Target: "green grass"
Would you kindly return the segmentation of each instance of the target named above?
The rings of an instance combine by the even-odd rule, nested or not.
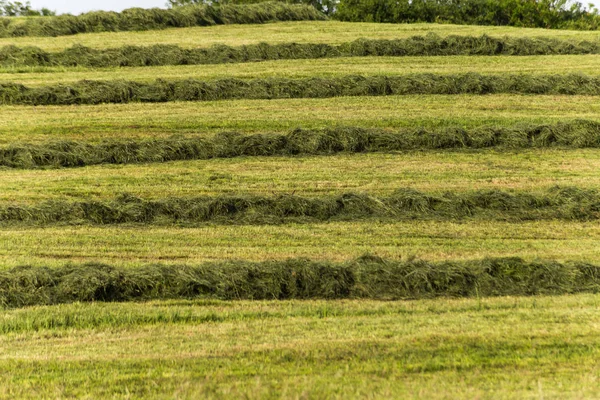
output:
[[[110,165],[58,170],[4,170],[0,176],[0,200],[3,204],[18,203],[33,203],[47,200],[74,199],[112,199],[116,193],[128,193],[145,198],[158,199],[166,196],[183,197],[228,194],[248,194],[261,195],[294,193],[305,197],[352,191],[365,192],[376,195],[388,195],[400,187],[409,187],[429,192],[462,191],[477,189],[538,190],[557,185],[587,188],[600,188],[600,177],[597,172],[600,167],[600,150],[592,149],[576,150],[548,149],[519,151],[433,151],[392,154],[365,154],[305,157],[253,157],[131,165]]]
[[[597,120],[600,113],[600,104],[594,96],[538,96],[499,94],[484,96],[456,95],[357,97],[345,97],[330,99],[239,100],[204,102],[178,102],[158,104],[110,104],[91,106],[0,106],[0,145],[15,142],[33,143],[61,139],[83,139],[95,141],[105,138],[167,137],[177,133],[211,133],[223,131],[262,132],[284,132],[298,127],[319,128],[335,125],[384,128],[426,126],[430,127],[459,125],[470,127],[486,124],[513,125],[519,123],[550,123],[576,118]]]
[[[92,303],[5,310],[0,317],[0,398],[498,398],[592,398],[598,394],[598,295],[390,302],[357,301],[253,302],[179,301],[116,304]],[[180,266],[232,260],[247,262],[306,258],[317,261],[344,262],[368,253],[394,260],[465,261],[496,257],[521,257],[527,261],[549,260],[600,263],[600,226],[597,221],[545,220],[514,221],[477,219],[396,221],[375,219],[273,225],[215,225],[187,226],[182,223],[101,225],[55,223],[47,227],[18,223],[0,226],[0,287],[8,287],[8,269],[19,266],[67,268],[89,262],[126,268],[132,277],[136,269],[154,263]],[[431,150],[384,153],[280,157],[249,157],[128,165],[98,165],[72,169],[30,170],[0,168],[0,208],[20,204],[35,206],[47,201],[109,201],[122,192],[148,199],[171,197],[258,195],[328,196],[353,191],[388,197],[396,188],[408,187],[434,194],[486,190],[537,192],[556,185],[600,190],[598,149],[539,149]],[[498,126],[511,127],[521,124],[551,124],[581,119],[600,121],[600,104],[594,96],[490,95],[421,95],[316,99],[238,100],[152,104],[106,104],[91,106],[0,106],[0,146],[79,140],[83,143],[175,137],[208,137],[229,130],[243,134],[286,133],[296,128],[356,127],[389,129]],[[597,75],[598,56],[501,57],[386,57],[283,61],[211,66],[155,67],[99,70],[76,68],[8,68],[0,71],[0,81],[22,82],[32,86],[88,79],[128,79],[147,82],[159,78],[289,77],[338,76],[347,74],[396,75],[425,72],[438,73],[530,74],[583,73]],[[257,43],[343,43],[361,38],[388,39],[428,34],[551,37],[572,40],[600,41],[600,33],[550,30],[425,24],[353,24],[330,21],[184,28],[159,31],[84,34],[70,37],[0,39],[0,45],[35,46],[55,52],[79,43],[95,48],[163,43],[192,48],[224,43],[233,46]],[[93,286],[97,276],[91,271],[80,279]],[[27,273],[26,269],[18,285],[29,285]]]
[[[142,225],[96,226],[11,227],[0,231],[0,266],[5,268],[23,265],[61,266],[68,262],[105,262],[115,265],[133,267],[154,262],[187,264],[223,260],[242,260],[256,261],[302,257],[320,260],[342,261],[369,253],[388,258],[408,257],[413,256],[432,261],[476,259],[487,257],[522,257],[528,260],[545,259],[564,261],[572,260],[594,262],[600,261],[600,248],[596,245],[600,237],[600,228],[597,222],[539,221],[514,223],[497,221],[452,222],[448,221],[412,221],[394,222],[356,221],[313,224],[295,224],[268,226],[209,226],[189,228],[171,226],[155,227]]]
[[[598,338],[597,326],[599,297],[595,294],[578,296],[425,301],[394,303],[363,301],[325,302],[156,302],[145,304],[106,304],[47,307],[5,312],[2,318],[15,332],[0,336],[0,396],[13,398],[71,397],[95,397],[158,398],[176,396],[182,398],[219,398],[226,397],[273,398],[303,396],[311,398],[495,398],[593,398],[598,391]],[[46,321],[56,321],[56,327],[45,327]]]
[[[247,79],[277,77],[288,78],[325,77],[338,77],[348,75],[405,75],[415,73],[442,73],[447,74],[473,72],[484,74],[523,73],[538,75],[547,74],[582,73],[593,75],[600,74],[597,67],[600,62],[600,55],[566,55],[564,56],[506,56],[390,57],[355,57],[312,60],[281,60],[250,63],[182,66],[149,67],[113,68],[92,70],[83,68],[36,68],[30,73],[27,68],[19,68],[20,73],[10,69],[0,70],[0,83],[15,82],[31,86],[37,86],[61,83],[70,83],[86,79],[91,80],[106,80],[121,79],[135,81],[152,82],[158,78],[171,80],[188,78],[212,80],[234,77]]]
[[[170,29],[159,31],[125,32],[106,32],[54,38],[42,37],[0,38],[0,45],[36,46],[48,51],[62,50],[75,44],[96,48],[111,48],[135,44],[135,45],[174,44],[189,48],[198,47],[208,47],[214,44],[224,44],[236,46],[265,42],[270,43],[324,43],[337,44],[362,38],[377,39],[392,39],[434,33],[441,36],[456,35],[472,35],[544,37],[581,40],[600,40],[600,33],[591,31],[576,31],[505,27],[476,26],[441,24],[389,24],[367,23],[350,23],[335,21],[306,21],[304,22],[284,22],[261,25],[228,25]]]

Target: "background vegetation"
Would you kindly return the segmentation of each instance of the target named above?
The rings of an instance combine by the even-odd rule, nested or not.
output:
[[[0,0],[0,16],[53,16],[57,14],[46,7],[38,10],[32,8],[29,1],[22,2],[18,1],[14,1]]]
[[[402,0],[398,1],[376,0],[284,0],[285,2],[310,4],[322,12],[342,21],[390,22],[394,23],[433,22],[460,24],[493,25],[505,25],[527,27],[539,27],[557,29],[582,29],[597,30],[600,24],[600,16],[597,9],[591,5],[587,7],[580,2],[567,0]],[[190,4],[203,4],[207,0],[168,0],[168,5],[175,7]],[[212,3],[253,3],[259,0],[220,0]]]

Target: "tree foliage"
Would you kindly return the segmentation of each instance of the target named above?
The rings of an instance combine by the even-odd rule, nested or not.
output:
[[[442,22],[460,24],[495,25],[504,25],[524,27],[535,27],[559,29],[587,29],[596,30],[600,25],[600,16],[597,9],[592,5],[585,7],[582,3],[569,0],[341,0],[337,8],[336,18],[346,21],[364,21],[397,23],[404,22]]]
[[[56,14],[55,12],[45,8],[38,10],[32,8],[29,1],[24,2],[0,0],[0,16],[52,16]]]
[[[357,22],[385,22],[390,23],[435,22],[484,25],[504,25],[524,27],[535,27],[559,29],[579,29],[594,30],[600,28],[600,15],[592,3],[586,7],[583,3],[571,0],[278,0],[289,3],[301,3],[311,5],[320,11],[336,19]],[[174,7],[191,4],[255,3],[262,0],[168,0],[167,6]]]

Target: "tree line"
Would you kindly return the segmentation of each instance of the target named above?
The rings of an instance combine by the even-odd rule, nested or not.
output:
[[[435,22],[459,24],[515,26],[560,29],[574,29],[595,30],[600,27],[600,15],[598,10],[592,3],[586,6],[581,2],[570,0],[279,0],[285,2],[309,4],[333,18],[344,21],[363,22],[405,23],[418,22]],[[168,0],[168,6],[173,7],[210,2],[211,3],[253,3],[261,0]]]
[[[0,0],[0,16],[52,16],[57,14],[55,12],[47,8],[37,9],[33,9],[29,1],[24,2]]]

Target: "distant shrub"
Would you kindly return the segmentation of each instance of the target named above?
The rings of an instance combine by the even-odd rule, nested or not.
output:
[[[0,0],[0,16],[53,16],[57,14],[55,12],[45,8],[38,10],[32,8],[29,1],[24,2]]]
[[[586,9],[581,3],[568,0],[340,0],[334,17],[343,21],[387,22],[392,23],[428,22],[441,22],[457,24],[496,25],[506,25],[522,27],[538,27],[542,28],[596,30],[600,25],[600,16],[597,9],[592,7]]]

